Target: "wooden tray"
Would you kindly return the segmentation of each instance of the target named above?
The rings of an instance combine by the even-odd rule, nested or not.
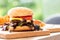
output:
[[[43,28],[49,30],[51,32],[60,32],[60,23],[59,25],[55,24],[45,24],[47,25]]]
[[[52,29],[47,29],[51,32],[60,32],[60,28],[54,28]]]
[[[4,31],[0,31],[0,38],[18,38],[29,37],[38,36],[49,35],[50,33],[50,31],[43,31],[39,30],[41,31],[34,31],[22,32],[12,32]]]

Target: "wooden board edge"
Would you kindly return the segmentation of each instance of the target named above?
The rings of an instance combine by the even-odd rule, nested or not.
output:
[[[9,38],[7,39],[15,38],[19,38],[30,37],[39,36],[43,36],[51,34],[50,33],[50,31],[39,31],[41,32],[37,31],[39,32],[36,31],[34,32],[27,32],[23,33],[11,34],[3,34],[5,35],[1,34],[0,33],[0,38],[6,38],[4,39]]]
[[[56,28],[52,29],[48,29],[51,33],[56,32],[60,32],[60,28]]]

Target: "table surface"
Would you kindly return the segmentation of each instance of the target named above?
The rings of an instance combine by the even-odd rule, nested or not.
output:
[[[54,37],[60,35],[60,32],[56,32],[58,33],[50,33],[50,35],[42,36],[33,37],[23,38],[11,39],[0,39],[1,40],[50,40],[57,39]],[[60,25],[54,25],[56,26],[60,26]],[[50,26],[52,26],[51,24]]]

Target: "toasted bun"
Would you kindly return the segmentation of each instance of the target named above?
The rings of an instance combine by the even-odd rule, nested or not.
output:
[[[40,27],[44,27],[45,25],[45,23],[39,20],[34,20],[34,22],[32,23],[39,25]]]
[[[13,30],[13,27],[9,27],[8,31],[9,30],[12,31],[30,31],[31,30],[31,28],[27,26],[24,26],[20,27],[22,26],[17,26],[16,29]],[[32,28],[33,31],[35,29],[33,28]]]
[[[31,9],[23,7],[17,7],[10,9],[8,12],[8,14],[10,17],[15,16],[23,16],[32,15],[33,13]]]

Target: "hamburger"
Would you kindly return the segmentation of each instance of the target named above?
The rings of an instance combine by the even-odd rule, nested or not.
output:
[[[40,27],[45,25],[45,24],[38,20],[33,20],[33,13],[31,9],[23,7],[16,7],[14,8],[13,8],[9,10],[7,15],[10,17],[10,23],[5,23],[3,27],[3,30],[16,31],[27,31],[40,30],[41,28]]]
[[[32,10],[24,7],[15,7],[17,8],[13,8],[8,11],[8,15],[13,18],[21,18],[29,20],[33,19],[32,18],[33,13]]]

